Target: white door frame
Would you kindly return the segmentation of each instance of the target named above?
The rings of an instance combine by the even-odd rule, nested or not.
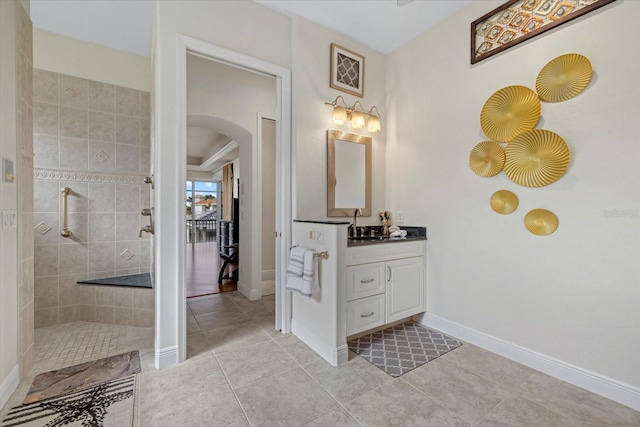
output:
[[[276,230],[278,234],[276,241],[276,328],[287,334],[291,329],[291,298],[287,296],[285,290],[286,266],[291,245],[292,203],[291,96],[291,75],[290,70],[253,57],[249,56],[178,33],[177,38],[177,131],[177,141],[186,141],[187,97],[186,65],[188,52],[197,54],[228,65],[275,77],[277,85],[276,92],[277,103],[276,110],[276,185],[278,190],[276,194]],[[184,361],[186,357],[186,299],[184,258],[185,260],[185,245],[179,245],[176,249],[178,260],[183,260],[178,266],[178,277],[181,282],[178,286],[176,306],[177,322],[177,361]],[[179,153],[176,163],[177,173],[184,183],[186,180],[186,144],[182,143],[178,147]],[[185,213],[184,209],[178,209],[175,226],[178,231],[178,242],[185,242]],[[260,245],[260,233],[254,233],[252,245]],[[182,191],[176,201],[176,207],[184,204],[184,196]],[[260,187],[254,188],[260,199]]]

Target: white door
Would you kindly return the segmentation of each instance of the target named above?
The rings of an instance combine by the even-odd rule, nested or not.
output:
[[[424,272],[423,257],[414,257],[390,261],[386,263],[387,268],[386,315],[387,313],[386,323],[390,323],[425,311],[424,308]]]

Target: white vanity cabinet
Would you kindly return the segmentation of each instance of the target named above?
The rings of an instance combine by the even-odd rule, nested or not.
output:
[[[347,336],[403,319],[425,311],[425,296],[426,292],[425,279],[425,240],[403,242],[379,243],[368,245],[347,247]]]

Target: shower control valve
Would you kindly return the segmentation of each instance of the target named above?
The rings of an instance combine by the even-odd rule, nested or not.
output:
[[[143,231],[144,232],[148,233],[153,234],[153,228],[151,225],[147,225],[143,227],[142,227],[139,233],[139,238],[143,237],[142,236]]]

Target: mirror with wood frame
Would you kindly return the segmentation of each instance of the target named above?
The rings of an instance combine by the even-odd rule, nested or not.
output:
[[[362,208],[362,216],[371,216],[372,146],[372,141],[371,137],[335,130],[327,130],[328,161],[327,168],[327,215],[331,217],[352,216],[357,208]]]

